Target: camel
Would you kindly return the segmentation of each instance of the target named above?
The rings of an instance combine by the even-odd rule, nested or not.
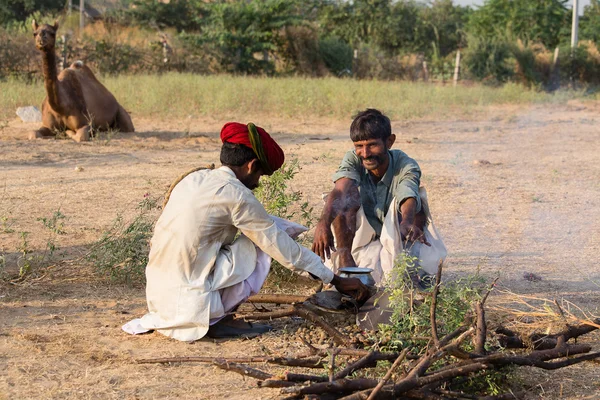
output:
[[[70,137],[77,142],[89,140],[92,128],[100,130],[116,129],[122,132],[134,132],[134,126],[128,113],[117,101],[113,95],[98,81],[91,70],[80,61],[76,61],[57,75],[55,47],[55,37],[59,26],[57,20],[53,26],[46,24],[40,25],[34,20],[32,24],[34,32],[35,45],[43,54],[43,71],[45,87],[47,96],[42,103],[42,127],[30,134],[29,139],[54,137],[57,130],[65,130]]]

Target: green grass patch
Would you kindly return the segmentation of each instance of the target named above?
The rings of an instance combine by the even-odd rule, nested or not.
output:
[[[168,73],[161,75],[137,75],[100,78],[124,106],[131,112],[134,119],[138,117],[150,117],[176,119],[191,115],[216,119],[227,119],[252,116],[291,117],[305,120],[320,117],[348,119],[359,110],[369,107],[379,108],[395,119],[414,119],[426,117],[441,119],[454,117],[458,114],[469,114],[491,105],[518,104],[562,103],[570,99],[586,97],[585,91],[566,90],[550,94],[526,88],[516,84],[507,84],[498,88],[482,85],[460,86],[428,84],[420,82],[356,80],[332,78],[299,78],[238,77],[226,75],[205,76],[189,74]],[[13,118],[17,106],[40,105],[45,95],[43,82],[26,83],[16,80],[0,81],[0,119]],[[588,92],[587,97],[597,99],[600,95]]]

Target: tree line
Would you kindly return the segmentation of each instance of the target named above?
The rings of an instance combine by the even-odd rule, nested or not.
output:
[[[164,33],[162,39],[138,49],[133,45],[104,38],[101,47],[89,45],[90,51],[108,47],[116,54],[124,57],[154,46],[155,58],[164,63],[151,68],[209,73],[224,72],[239,74],[296,74],[318,76],[329,74],[362,78],[401,79],[418,79],[427,75],[435,79],[447,79],[453,68],[454,56],[459,49],[464,55],[464,72],[470,78],[496,83],[515,80],[531,85],[550,85],[553,80],[567,79],[598,83],[600,71],[600,56],[596,45],[600,38],[600,0],[593,0],[584,8],[580,23],[580,46],[572,52],[569,48],[572,10],[567,7],[567,0],[486,0],[482,6],[474,8],[456,5],[450,0],[417,1],[413,0],[220,0],[208,2],[203,0],[171,0],[167,2],[155,0],[114,0],[119,6],[106,13],[102,23],[124,28],[138,27]],[[0,23],[7,31],[36,14],[65,13],[65,0],[5,0],[0,7]],[[555,78],[553,53],[559,47],[561,75]],[[124,71],[104,71],[110,73],[142,71],[143,66],[127,66],[137,57],[131,56]]]

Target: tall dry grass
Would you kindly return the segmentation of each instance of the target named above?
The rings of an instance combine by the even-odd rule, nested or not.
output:
[[[296,78],[238,77],[219,75],[204,76],[187,74],[168,73],[161,75],[137,75],[100,78],[122,104],[137,117],[154,117],[166,119],[175,119],[191,115],[221,119],[245,115],[269,115],[277,117],[308,119],[317,117],[348,118],[358,110],[370,107],[382,109],[394,119],[413,119],[427,117],[439,119],[468,114],[490,105],[512,104],[560,103],[572,98],[583,96],[583,91],[561,91],[551,94],[528,89],[516,84],[507,84],[499,88],[475,85],[453,87],[417,82],[395,82],[358,80],[331,78]],[[45,95],[43,82],[29,84],[15,80],[0,82],[0,119],[14,118],[16,107],[28,105],[40,105]]]

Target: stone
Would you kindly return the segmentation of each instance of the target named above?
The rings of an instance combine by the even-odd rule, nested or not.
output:
[[[42,122],[42,115],[40,111],[37,107],[33,106],[28,106],[26,107],[20,107],[16,110],[16,114],[20,117],[23,122]]]

